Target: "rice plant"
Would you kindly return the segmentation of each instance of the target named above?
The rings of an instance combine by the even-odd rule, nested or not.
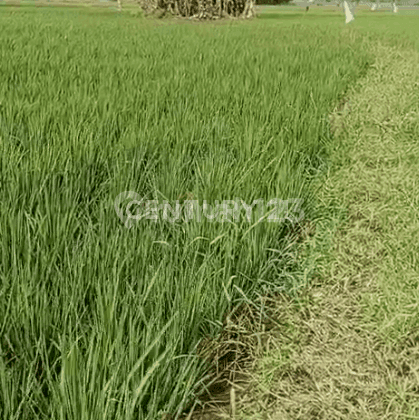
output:
[[[343,32],[338,16],[320,24],[309,19],[304,26],[293,19],[198,25],[138,19],[123,13],[75,8],[0,7],[0,69],[0,417],[6,419],[157,419],[162,411],[179,414],[198,393],[207,368],[195,351],[203,338],[216,336],[220,332],[224,315],[245,295],[250,299],[269,290],[292,290],[301,269],[289,249],[286,234],[291,222],[269,223],[255,214],[250,223],[242,212],[236,221],[141,220],[128,230],[114,211],[115,198],[124,191],[133,191],[147,199],[173,202],[186,196],[210,203],[238,198],[249,204],[254,200],[303,198],[305,218],[311,218],[315,196],[310,186],[310,176],[326,161],[325,144],[331,140],[325,117],[346,88],[370,63],[367,48],[354,33]]]

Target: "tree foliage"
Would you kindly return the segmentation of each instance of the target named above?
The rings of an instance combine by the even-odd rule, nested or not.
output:
[[[202,19],[215,19],[225,17],[250,18],[255,15],[255,0],[139,0],[139,4],[146,14],[151,14],[155,13],[161,16],[169,13],[177,16],[188,17],[192,17]]]

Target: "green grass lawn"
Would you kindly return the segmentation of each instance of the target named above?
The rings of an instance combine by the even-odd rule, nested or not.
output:
[[[254,300],[258,293],[296,289],[305,269],[295,258],[286,235],[289,223],[248,222],[243,215],[233,223],[185,221],[143,220],[128,230],[114,212],[114,199],[123,191],[134,191],[145,198],[172,202],[188,193],[200,201],[235,200],[303,198],[306,221],[315,214],[315,196],[309,180],[325,163],[331,138],[326,117],[353,81],[374,61],[364,37],[344,25],[341,13],[307,16],[298,11],[242,22],[192,24],[170,20],[148,20],[102,8],[0,7],[0,12],[0,65],[0,364],[0,417],[6,419],[157,419],[161,411],[177,413],[190,404],[207,368],[195,353],[201,339],[219,334],[225,313],[244,296]]]

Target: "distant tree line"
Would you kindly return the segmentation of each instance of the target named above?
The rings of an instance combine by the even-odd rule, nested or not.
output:
[[[247,18],[252,18],[255,14],[255,0],[138,0],[140,6],[146,14],[156,14],[159,16],[170,14],[183,17],[202,19],[214,19],[226,17]]]

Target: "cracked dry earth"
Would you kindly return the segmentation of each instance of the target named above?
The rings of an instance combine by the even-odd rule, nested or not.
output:
[[[277,297],[269,304],[279,325],[267,332],[262,354],[253,349],[254,364],[248,373],[250,378],[245,387],[242,383],[234,394],[226,392],[226,397],[234,400],[215,409],[189,413],[185,418],[197,420],[236,419],[252,420],[341,419],[419,419],[419,339],[418,272],[414,257],[403,261],[403,247],[419,245],[419,206],[407,206],[405,198],[419,183],[419,148],[417,144],[419,129],[419,55],[416,51],[403,51],[377,43],[375,65],[349,94],[352,109],[335,112],[332,119],[337,141],[335,170],[322,181],[321,194],[322,204],[332,212],[337,209],[346,209],[346,217],[333,225],[325,220],[316,221],[316,234],[305,242],[306,254],[315,258],[319,273],[296,301],[285,297]],[[326,258],[321,246],[328,241],[329,245]],[[391,280],[397,277],[403,280],[399,285]],[[386,289],[386,281],[395,287]]]

